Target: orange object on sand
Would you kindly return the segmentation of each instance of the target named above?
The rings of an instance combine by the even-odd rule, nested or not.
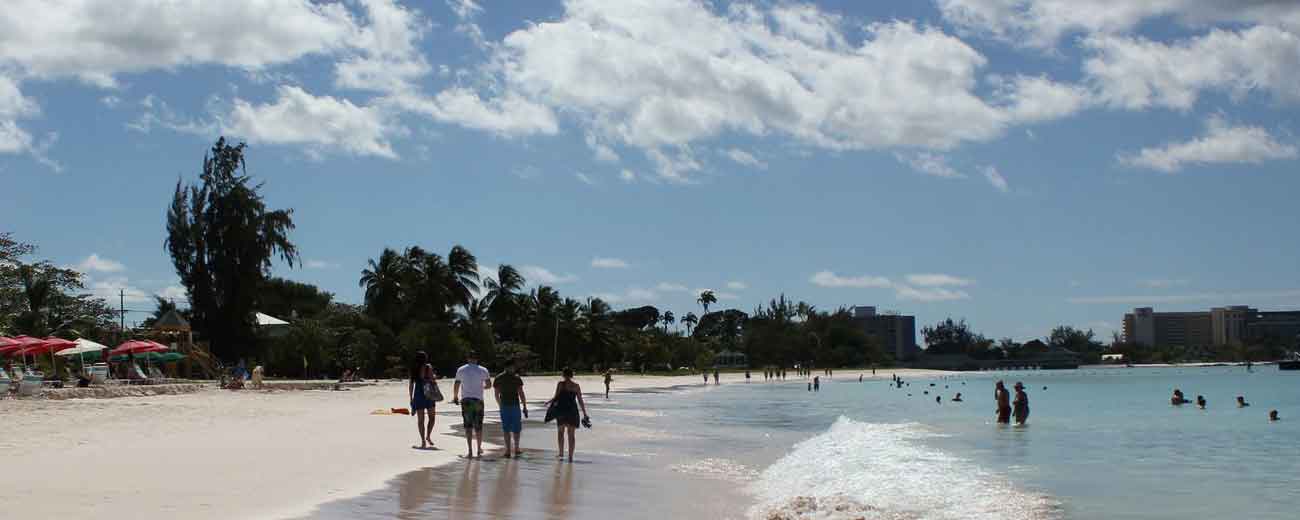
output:
[[[392,413],[397,414],[406,415],[410,415],[410,413],[409,409],[405,408],[392,408],[391,411]]]

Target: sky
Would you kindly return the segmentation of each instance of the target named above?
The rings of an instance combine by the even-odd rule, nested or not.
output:
[[[1106,340],[1132,307],[1188,311],[1235,303],[1270,309],[1300,308],[1297,109],[1300,105],[1300,3],[1284,0],[976,0],[707,2],[692,0],[397,1],[232,0],[157,4],[146,0],[9,0],[0,5],[0,229],[39,246],[39,257],[86,271],[91,292],[108,297],[127,291],[127,308],[150,309],[150,295],[185,298],[163,246],[165,213],[176,183],[196,181],[204,154],[219,135],[248,143],[247,163],[272,208],[292,208],[302,267],[277,266],[274,274],[318,285],[345,302],[360,303],[359,272],[386,247],[469,248],[486,267],[506,263],[571,297],[600,296],[618,308],[651,304],[684,316],[702,288],[716,291],[720,307],[749,311],[781,293],[825,310],[860,304],[916,315],[921,324],[962,317],[989,337],[1035,338],[1061,323],[1093,329]]]

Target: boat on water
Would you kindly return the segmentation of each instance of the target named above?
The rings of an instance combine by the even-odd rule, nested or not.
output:
[[[1279,370],[1300,371],[1300,353],[1292,352],[1288,359],[1285,359],[1278,362],[1278,366]]]

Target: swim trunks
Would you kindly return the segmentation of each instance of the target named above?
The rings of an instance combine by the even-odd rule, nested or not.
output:
[[[481,399],[467,398],[461,400],[461,409],[464,428],[468,430],[482,430],[484,419],[484,404]]]
[[[520,405],[503,405],[500,409],[500,414],[502,430],[506,433],[520,433],[522,429],[522,417]]]

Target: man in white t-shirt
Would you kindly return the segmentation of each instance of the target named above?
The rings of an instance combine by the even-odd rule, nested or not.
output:
[[[461,408],[463,423],[466,433],[467,448],[469,452],[467,458],[474,458],[475,437],[477,439],[478,457],[482,457],[482,433],[484,417],[484,390],[491,387],[491,380],[488,370],[478,364],[478,357],[476,352],[471,351],[467,356],[467,363],[459,368],[456,373],[452,404],[459,404]],[[461,392],[462,386],[464,389],[463,400]]]

